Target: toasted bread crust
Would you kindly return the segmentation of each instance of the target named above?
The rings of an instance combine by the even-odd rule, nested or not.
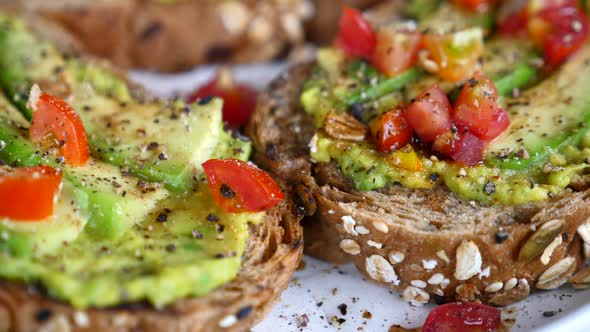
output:
[[[33,0],[24,2],[24,10],[35,21],[42,19],[66,33],[54,35],[56,41],[75,45],[78,50],[111,60],[117,65],[126,68],[143,68],[164,71],[182,71],[203,63],[214,62],[240,63],[270,60],[303,41],[303,23],[313,11],[310,5],[302,0],[274,1],[262,1],[244,0],[228,2],[213,0],[182,0],[167,5],[163,1],[139,0],[104,1],[88,1],[72,0],[50,1]]]
[[[298,223],[298,218],[292,214],[293,206],[286,201],[271,210],[259,225],[250,227],[250,233],[240,272],[237,278],[201,298],[179,300],[171,305],[161,309],[156,309],[146,304],[125,306],[111,309],[91,309],[80,312],[67,304],[50,299],[34,288],[11,282],[0,281],[0,331],[28,332],[39,331],[77,331],[140,331],[144,332],[157,331],[246,331],[257,322],[261,320],[287,286],[292,274],[300,261],[302,249],[302,230]]]
[[[314,197],[299,205],[306,207],[304,223],[306,238],[306,252],[320,258],[336,263],[352,260],[369,279],[404,292],[404,299],[415,304],[422,304],[432,297],[461,300],[479,300],[500,305],[505,305],[524,299],[534,287],[554,288],[566,281],[583,260],[582,241],[576,230],[590,218],[590,191],[566,191],[561,195],[545,202],[518,206],[487,206],[462,200],[442,187],[426,190],[413,190],[393,185],[377,191],[359,192],[354,190],[349,181],[334,164],[314,164],[310,159],[307,145],[314,133],[310,120],[299,104],[299,94],[311,65],[307,64],[292,68],[289,73],[278,78],[262,96],[248,129],[256,151],[254,159],[292,184],[306,187]],[[549,233],[552,244],[545,242],[536,247],[523,249],[526,243],[534,240],[531,236]],[[551,283],[546,283],[550,273],[542,274],[553,266],[557,274]],[[549,226],[564,225],[557,232]],[[298,201],[306,195],[297,195]]]

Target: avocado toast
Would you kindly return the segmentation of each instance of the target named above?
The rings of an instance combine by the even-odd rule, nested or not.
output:
[[[271,84],[249,126],[257,162],[291,184],[305,220],[306,251],[312,255],[333,262],[353,261],[366,278],[402,292],[405,300],[415,305],[453,300],[471,301],[478,300],[504,306],[526,298],[533,289],[554,289],[568,282],[577,287],[587,287],[587,269],[583,269],[584,253],[588,251],[587,221],[590,216],[587,168],[587,122],[590,104],[585,88],[590,80],[590,52],[586,14],[576,5],[566,10],[584,18],[571,22],[574,29],[565,40],[572,46],[568,55],[551,53],[531,40],[526,30],[504,36],[502,22],[497,22],[492,11],[474,13],[437,0],[432,7],[410,0],[403,16],[420,17],[417,22],[393,22],[372,26],[353,11],[344,14],[335,48],[320,50],[315,63],[297,66]],[[481,88],[483,96],[479,105],[493,105],[483,110],[477,106],[475,116],[464,100]],[[392,43],[380,49],[381,39]],[[429,13],[418,9],[433,8]],[[390,41],[402,40],[401,46]],[[426,104],[437,106],[426,110]]]
[[[250,143],[239,136],[225,131],[221,121],[221,100],[209,97],[194,104],[154,99],[103,64],[87,59],[82,60],[63,54],[52,45],[31,33],[20,19],[1,15],[0,20],[0,84],[4,93],[0,98],[0,194],[3,200],[0,209],[0,249],[0,331],[68,330],[73,331],[191,331],[246,330],[261,318],[287,284],[301,256],[301,232],[289,200],[281,201],[281,189],[264,173],[246,162],[250,153]],[[257,193],[245,192],[243,183],[252,184]],[[240,174],[240,186],[226,176]],[[273,191],[264,197],[262,189]],[[23,195],[30,187],[34,194]]]

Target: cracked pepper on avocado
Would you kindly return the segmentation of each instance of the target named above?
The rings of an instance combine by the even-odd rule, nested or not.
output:
[[[247,162],[251,150],[250,143],[225,131],[222,124],[222,100],[208,98],[189,105],[181,101],[148,101],[136,98],[126,82],[103,67],[64,56],[52,45],[32,35],[20,19],[0,15],[0,84],[4,93],[0,99],[0,278],[41,285],[49,296],[65,301],[77,308],[113,306],[133,302],[147,301],[156,306],[165,305],[185,297],[205,295],[236,277],[248,235],[248,225],[260,222],[265,211],[280,202],[284,196],[281,190],[267,174]]]
[[[417,22],[373,26],[356,10],[345,7],[340,24],[340,30],[333,47],[320,50],[315,68],[305,85],[300,98],[306,112],[313,117],[317,132],[310,144],[310,156],[317,162],[335,161],[359,190],[376,190],[395,183],[410,188],[428,188],[442,184],[459,197],[484,203],[517,204],[547,200],[568,187],[588,183],[587,171],[590,154],[590,96],[586,90],[590,83],[590,58],[589,27],[587,15],[577,1],[531,1],[522,9],[506,17],[497,17],[491,1],[455,1],[451,3],[425,0],[410,1],[406,15],[418,18]]]

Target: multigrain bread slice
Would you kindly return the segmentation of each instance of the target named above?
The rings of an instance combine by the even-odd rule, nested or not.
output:
[[[78,310],[66,303],[52,299],[46,295],[43,289],[33,284],[25,284],[0,280],[0,332],[83,332],[168,331],[191,332],[226,331],[247,331],[267,314],[288,284],[301,259],[303,248],[303,230],[299,223],[301,219],[293,202],[288,198],[267,212],[259,224],[249,226],[249,233],[239,272],[236,278],[203,297],[182,299],[162,308],[156,308],[146,303],[125,304],[114,308]],[[80,58],[95,67],[105,69],[126,82],[133,97],[138,103],[148,103],[157,98],[142,86],[129,80],[124,70],[104,60],[85,55]],[[60,32],[44,22],[30,22],[32,30],[45,36],[59,36]],[[69,89],[46,81],[44,88],[56,95],[67,97]],[[62,43],[60,51],[69,56],[75,56],[77,51]],[[286,183],[276,180],[283,190],[288,189]]]
[[[287,286],[292,274],[299,263],[302,251],[302,230],[298,223],[299,219],[292,213],[293,209],[291,202],[285,201],[270,211],[259,225],[250,225],[250,232],[240,271],[236,279],[215,290],[205,297],[180,300],[169,306],[157,309],[147,304],[135,304],[106,309],[91,309],[80,311],[65,303],[53,300],[44,295],[42,290],[30,285],[0,281],[0,331],[27,332],[44,331],[48,332],[107,331],[112,332],[135,331],[149,332],[169,331],[190,332],[221,331],[247,331],[265,316]]]
[[[304,220],[307,253],[338,264],[352,260],[367,278],[402,292],[405,300],[416,305],[424,304],[433,296],[437,301],[450,300],[479,300],[498,305],[506,305],[526,298],[533,289],[550,289],[562,286],[582,265],[584,244],[578,232],[585,235],[590,215],[590,191],[582,188],[576,191],[570,190],[546,202],[516,206],[487,206],[458,198],[444,188],[413,190],[393,185],[377,191],[358,192],[336,165],[327,163],[315,163],[310,159],[308,145],[315,131],[310,118],[303,110],[299,101],[300,92],[312,65],[298,65],[274,81],[262,96],[248,129],[256,151],[254,160],[293,186],[300,214],[307,216]]]
[[[45,20],[66,32],[66,41],[76,46],[77,50],[108,59],[121,67],[143,68],[164,71],[182,71],[203,63],[214,62],[224,62],[239,63],[271,60],[303,42],[303,24],[313,12],[312,5],[306,0],[268,1],[242,0],[223,1],[211,0],[184,0],[176,1],[134,0],[110,1],[67,0],[51,1],[32,0],[26,1],[4,0],[0,4],[7,5],[21,3],[20,9],[34,20]]]

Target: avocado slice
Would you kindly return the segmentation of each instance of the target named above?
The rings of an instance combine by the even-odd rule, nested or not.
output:
[[[69,243],[76,239],[82,231],[88,220],[88,216],[83,212],[87,210],[88,198],[86,192],[76,187],[68,180],[64,179],[58,200],[55,202],[53,215],[43,220],[33,220],[24,222],[20,221],[13,221],[6,218],[0,219],[0,253],[21,257],[29,257],[33,255],[46,254],[53,252],[65,243]]]
[[[537,85],[525,91],[518,97],[504,98],[503,103],[510,116],[511,124],[507,131],[493,142],[487,152],[487,158],[489,162],[502,168],[518,170],[526,169],[545,162],[553,155],[561,152],[568,146],[579,146],[587,133],[590,122],[590,95],[585,88],[590,85],[590,46],[586,45],[568,60],[557,72]]]
[[[170,190],[178,194],[193,191],[195,184],[195,179],[202,175],[201,163],[206,161],[227,136],[224,132],[221,119],[221,100],[214,99],[198,104],[188,105],[181,101],[172,102],[162,101],[144,102],[133,99],[126,82],[99,65],[93,65],[74,59],[65,59],[52,45],[33,36],[20,20],[0,16],[0,83],[24,115],[30,119],[31,113],[23,103],[29,89],[33,83],[38,83],[45,91],[65,97],[79,114],[85,126],[93,156],[125,169],[138,177],[147,181],[162,183]],[[237,146],[234,156],[246,159],[250,151],[249,144],[236,139],[231,145]]]
[[[42,154],[32,142],[28,140],[27,135],[28,122],[24,118],[4,97],[0,96],[0,140],[3,147],[0,151],[0,160],[10,165],[17,166],[23,166],[48,165],[54,167],[62,167],[64,174],[64,187],[71,188],[71,195],[82,215],[89,219],[84,231],[94,237],[105,238],[116,238],[121,236],[133,223],[137,222],[153,208],[158,201],[169,195],[167,191],[157,185],[136,179],[124,174],[120,168],[100,161],[92,160],[86,165],[81,167],[73,167],[58,164],[51,154]],[[64,224],[60,222],[45,226],[46,230],[37,232],[47,236],[51,233],[59,236],[68,233],[57,231]],[[87,221],[80,219],[79,223],[78,232],[82,230]],[[24,246],[21,251],[30,253]],[[66,205],[71,201],[65,200]],[[34,240],[33,236],[28,237]],[[50,246],[48,250],[54,247]]]

